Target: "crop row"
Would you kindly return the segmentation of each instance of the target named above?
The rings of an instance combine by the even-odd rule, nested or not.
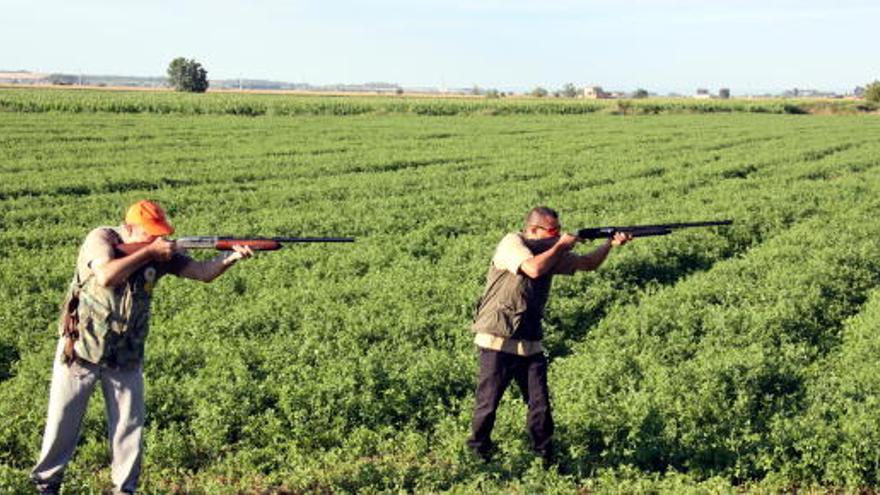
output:
[[[702,100],[655,98],[645,100],[503,99],[464,98],[308,96],[243,94],[215,94],[197,95],[162,92],[83,90],[37,90],[0,88],[0,111],[32,113],[52,112],[73,113],[139,113],[201,115],[278,116],[329,115],[335,116],[405,114],[432,116],[478,115],[580,115],[600,112],[626,115],[635,114],[642,115],[676,113],[742,113],[801,114],[814,112],[825,113],[855,113],[876,111],[876,105],[859,101],[787,100],[768,99]]]

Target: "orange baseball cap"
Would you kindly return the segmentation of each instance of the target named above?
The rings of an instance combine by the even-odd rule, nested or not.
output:
[[[173,233],[174,229],[168,222],[164,210],[157,203],[147,200],[141,200],[131,205],[127,211],[125,218],[126,223],[132,225],[141,225],[148,234],[156,236],[165,236]]]

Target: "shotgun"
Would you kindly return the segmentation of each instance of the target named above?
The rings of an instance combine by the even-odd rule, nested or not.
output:
[[[272,251],[280,249],[287,243],[343,243],[354,242],[355,238],[347,237],[233,237],[211,236],[180,237],[174,241],[177,247],[183,249],[212,249],[222,251],[231,251],[233,245],[247,246],[256,251]],[[114,247],[122,253],[129,255],[151,244],[147,242],[141,243],[132,243],[118,244]]]
[[[723,220],[719,221],[713,221],[686,223],[679,223],[631,226],[620,226],[598,227],[579,229],[577,232],[577,237],[587,240],[593,240],[603,238],[609,238],[613,237],[615,233],[621,232],[629,234],[633,237],[658,236],[671,234],[673,230],[685,228],[719,226],[732,224],[733,220]]]

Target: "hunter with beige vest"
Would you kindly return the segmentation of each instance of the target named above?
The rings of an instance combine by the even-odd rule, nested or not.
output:
[[[75,271],[62,311],[59,339],[53,369],[46,426],[39,460],[31,473],[31,479],[41,493],[59,493],[65,469],[74,452],[88,401],[97,384],[101,385],[105,401],[112,463],[111,474],[115,493],[133,493],[136,489],[141,463],[143,429],[145,416],[143,372],[144,349],[149,327],[151,296],[160,278],[169,273],[186,278],[209,282],[223,273],[240,259],[253,256],[248,247],[234,246],[232,253],[204,262],[196,261],[176,248],[174,242],[163,238],[174,232],[159,204],[144,200],[134,204],[128,209],[123,226],[97,228],[89,233],[80,249]],[[126,256],[116,248],[118,244],[148,242],[146,247]]]

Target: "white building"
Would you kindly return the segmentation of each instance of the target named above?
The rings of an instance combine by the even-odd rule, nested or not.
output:
[[[603,90],[601,86],[586,86],[583,91],[583,97],[587,99],[605,99],[611,97],[608,93]]]

